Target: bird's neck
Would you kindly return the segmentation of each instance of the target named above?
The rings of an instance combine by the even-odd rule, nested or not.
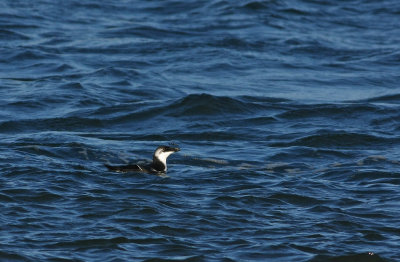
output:
[[[153,168],[157,170],[158,171],[165,172],[167,170],[167,166],[166,161],[163,161],[158,158],[154,156],[153,159]]]

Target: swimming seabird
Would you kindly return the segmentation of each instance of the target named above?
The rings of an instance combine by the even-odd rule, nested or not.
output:
[[[169,155],[173,154],[172,153],[180,151],[180,148],[165,146],[159,146],[155,151],[153,157],[153,162],[148,165],[143,165],[135,164],[127,165],[113,166],[105,164],[108,170],[116,172],[134,172],[155,173],[165,173],[167,170],[167,165],[166,161]]]

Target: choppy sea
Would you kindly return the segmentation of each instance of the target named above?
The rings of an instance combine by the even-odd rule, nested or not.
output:
[[[396,0],[357,0],[339,1],[317,0],[190,0],[140,1],[120,0],[100,1],[88,0],[50,1],[3,0],[0,6],[0,261],[305,261],[309,262],[400,261],[400,2]],[[123,164],[149,160],[158,145],[180,146],[181,151],[168,158],[168,173],[164,176],[135,173],[115,173],[107,171],[103,164]]]

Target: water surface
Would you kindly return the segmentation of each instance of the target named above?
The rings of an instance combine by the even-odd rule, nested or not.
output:
[[[400,239],[399,225],[400,141],[399,135],[400,101],[399,83],[400,31],[398,25],[400,6],[396,0],[372,1],[312,1],[308,0],[266,1],[77,1],[55,2],[46,0],[31,2],[10,0],[0,3],[0,185],[0,261],[387,261],[399,261]],[[103,163],[121,164],[149,160],[157,145],[178,145],[182,150],[170,157],[167,177],[138,174],[122,174],[107,172]]]

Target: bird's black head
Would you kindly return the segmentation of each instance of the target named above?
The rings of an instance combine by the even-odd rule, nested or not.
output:
[[[170,153],[168,152],[172,153],[180,151],[180,148],[167,146],[160,146],[156,149],[155,154],[155,155],[158,154],[156,155],[163,153]]]

